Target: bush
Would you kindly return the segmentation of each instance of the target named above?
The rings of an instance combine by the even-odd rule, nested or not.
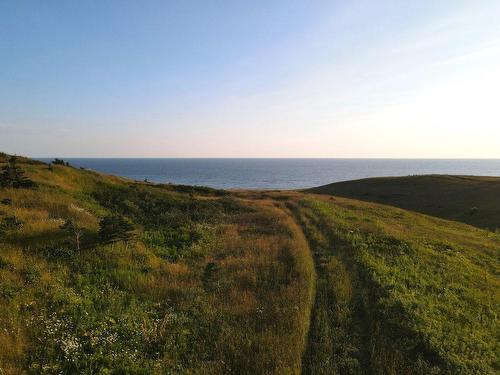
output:
[[[70,166],[69,162],[66,162],[62,159],[55,158],[52,162],[52,164],[56,165],[69,166]]]
[[[1,203],[4,205],[12,205],[12,199],[8,198],[3,198],[0,202]]]
[[[33,283],[35,281],[41,276],[41,272],[39,268],[35,265],[30,264],[26,266],[26,267],[23,271],[23,273],[22,273],[26,283],[29,284]]]
[[[0,225],[0,229],[9,230],[13,230],[22,228],[23,224],[23,222],[15,216],[8,216],[4,218],[3,218],[2,222]]]
[[[0,257],[0,269],[2,269],[6,268],[10,266],[10,263],[2,257]]]
[[[123,241],[127,242],[134,238],[134,227],[132,223],[124,217],[120,215],[113,215],[102,218],[99,224],[99,237],[103,243],[111,243],[119,241]]]
[[[21,168],[17,166],[17,159],[14,155],[8,160],[6,165],[2,168],[2,172],[0,174],[0,187],[9,188],[34,188],[38,186],[35,182],[24,176],[24,172]]]
[[[74,254],[74,248],[73,250],[64,246],[56,245],[47,245],[49,246],[45,246],[40,249],[40,253],[46,258],[52,260],[69,260]]]

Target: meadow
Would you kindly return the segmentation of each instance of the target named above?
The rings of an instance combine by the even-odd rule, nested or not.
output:
[[[61,165],[49,166],[22,158],[19,164],[39,187],[35,189],[0,189],[0,221],[15,217],[19,225],[3,230],[0,247],[0,365],[2,374],[34,373],[58,374],[129,373],[139,374],[162,373],[194,374],[227,373],[299,373],[313,295],[314,270],[305,239],[293,220],[267,202],[244,201],[215,190],[153,185],[133,182]],[[126,216],[135,228],[134,239],[102,244],[98,236],[100,218],[110,214]],[[73,237],[59,228],[69,218],[83,231],[81,248],[77,250]]]
[[[500,236],[497,232],[376,203],[304,192],[278,191],[226,191],[198,187],[149,184],[74,168],[62,162],[47,164],[19,157],[16,164],[26,173],[22,184],[0,187],[0,373],[7,374],[457,374],[496,374],[500,369],[498,314],[500,303],[499,272]],[[0,167],[6,166],[10,156],[1,154]]]
[[[395,208],[340,198],[300,197],[289,203],[310,240],[312,252],[316,260],[318,276],[318,295],[311,325],[311,346],[317,346],[305,357],[308,373],[440,374],[496,374],[499,369],[499,336],[498,313],[500,305],[500,283],[498,278],[500,254],[500,234]]]

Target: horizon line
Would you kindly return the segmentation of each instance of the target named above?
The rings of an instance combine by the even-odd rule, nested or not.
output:
[[[500,160],[500,157],[306,157],[308,156],[302,157],[289,157],[285,156],[275,157],[261,156],[257,157],[251,156],[241,156],[237,157],[227,156],[218,157],[208,156],[207,157],[201,156],[126,156],[24,156],[25,157],[33,159],[51,159],[55,158],[76,159],[201,159],[264,159],[274,159],[279,160],[288,159],[295,159],[300,160],[300,159],[323,160],[333,159],[342,160]],[[18,154],[13,154],[17,156],[23,156]]]

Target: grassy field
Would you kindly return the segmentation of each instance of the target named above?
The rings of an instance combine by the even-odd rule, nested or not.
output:
[[[446,219],[460,221],[472,225],[484,228],[496,229],[500,228],[500,177],[493,177],[430,175],[422,176],[372,178],[335,183],[311,189],[308,191],[315,193],[339,196],[361,200],[386,204],[439,217]]]
[[[20,157],[18,164],[38,186],[0,187],[0,374],[317,374],[494,374],[500,371],[499,323],[500,299],[500,234],[492,231],[376,203],[302,192],[224,191],[198,187],[146,184],[61,165],[48,165]],[[102,234],[106,218],[129,225],[133,230],[112,240]],[[8,158],[0,154],[0,168]],[[491,213],[488,226],[496,217]]]
[[[500,235],[463,224],[451,222],[390,207],[346,199],[297,196],[287,204],[295,213],[310,241],[318,273],[318,289],[311,327],[310,347],[314,348],[305,359],[306,373],[357,374],[370,373],[383,374],[496,374],[500,369],[499,323],[500,299]]]
[[[38,185],[36,189],[0,189],[0,219],[4,225],[0,249],[0,374],[34,373],[59,374],[91,373],[140,374],[300,373],[313,297],[314,269],[304,236],[291,217],[267,201],[250,201],[233,197],[217,190],[142,184],[59,165],[49,166],[24,159],[19,164]],[[136,235],[135,240],[100,243],[98,232],[100,218],[110,214],[124,215],[134,224]],[[77,249],[72,237],[59,228],[68,218],[84,231],[81,249]],[[6,227],[9,218],[15,218],[19,225]]]

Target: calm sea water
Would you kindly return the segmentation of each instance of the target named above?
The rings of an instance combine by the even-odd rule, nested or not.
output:
[[[132,158],[66,158],[73,166],[87,168],[97,171],[138,180],[147,179],[151,182],[209,186],[209,187],[230,189],[243,188],[266,189],[292,189],[312,187],[340,181],[379,176],[400,176],[422,174],[456,174],[467,175],[500,176],[500,159],[348,159],[204,159],[170,158],[154,159]],[[49,161],[52,159],[39,159],[43,161]]]

